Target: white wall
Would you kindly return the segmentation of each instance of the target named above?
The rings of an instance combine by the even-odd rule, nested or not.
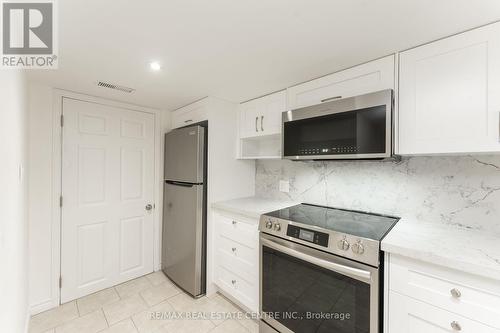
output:
[[[37,84],[30,84],[28,92],[29,104],[29,119],[28,123],[29,137],[29,155],[30,167],[28,171],[30,181],[29,186],[29,201],[30,259],[29,263],[30,275],[29,285],[30,289],[30,302],[31,312],[36,313],[57,306],[58,284],[58,268],[52,264],[60,253],[53,246],[53,194],[52,152],[53,148],[53,88]]]
[[[26,328],[28,309],[28,239],[27,216],[27,186],[26,163],[27,148],[26,105],[26,80],[23,72],[11,70],[3,70],[0,75],[0,219],[0,332],[23,332]]]

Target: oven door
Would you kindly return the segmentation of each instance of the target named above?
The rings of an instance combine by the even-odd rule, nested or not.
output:
[[[312,332],[325,333],[329,332],[342,333],[379,333],[379,272],[376,268],[345,259],[292,242],[261,233],[260,240],[260,310],[264,321],[279,332],[286,333],[290,332],[301,333]]]
[[[378,92],[339,100],[294,110],[283,113],[282,136],[282,157],[293,160],[310,159],[378,159],[391,157],[393,152],[392,145],[392,114],[393,104],[392,89]]]

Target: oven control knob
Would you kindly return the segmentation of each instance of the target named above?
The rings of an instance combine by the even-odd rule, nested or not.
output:
[[[362,241],[358,241],[358,242],[352,245],[352,249],[353,253],[360,255],[364,253],[364,247],[361,242]]]
[[[271,229],[273,225],[272,221],[270,220],[268,220],[265,225],[267,229]]]
[[[281,226],[280,223],[275,223],[274,225],[274,229],[275,231],[279,231],[281,230]]]
[[[350,245],[348,241],[345,238],[343,239],[337,242],[339,243],[337,244],[339,249],[342,250],[347,251],[349,249]]]

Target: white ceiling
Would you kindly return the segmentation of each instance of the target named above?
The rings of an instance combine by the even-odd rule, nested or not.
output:
[[[59,0],[59,70],[29,70],[32,80],[56,87],[137,104],[171,110],[208,95],[239,102],[401,50],[500,19],[500,0],[347,0],[145,0],[137,1],[83,0]],[[98,79],[138,89],[131,95],[94,86]],[[163,67],[161,72],[151,72],[147,66],[151,60],[160,61]]]

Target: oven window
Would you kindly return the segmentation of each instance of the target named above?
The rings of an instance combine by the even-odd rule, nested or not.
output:
[[[298,333],[314,332],[323,333],[369,333],[370,319],[370,285],[317,266],[263,246],[262,270],[262,310],[292,331]]]
[[[386,105],[379,106],[300,120],[284,122],[284,156],[305,155],[363,154],[386,153]]]

